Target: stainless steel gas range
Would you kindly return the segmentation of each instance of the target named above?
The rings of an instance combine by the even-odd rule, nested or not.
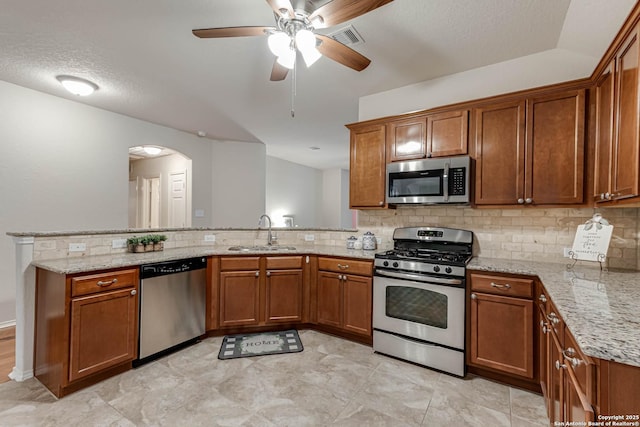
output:
[[[437,227],[410,227],[396,229],[393,236],[394,250],[376,254],[373,293],[373,347],[375,351],[461,377],[465,376],[465,282],[466,266],[472,256],[473,235],[471,231]]]

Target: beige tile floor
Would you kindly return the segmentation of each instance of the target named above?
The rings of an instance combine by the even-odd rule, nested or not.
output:
[[[463,380],[373,353],[372,348],[313,331],[299,331],[305,350],[299,353],[219,361],[217,357],[222,338],[211,338],[186,349],[57,400],[36,380],[0,384],[0,426],[7,426],[341,426],[548,426],[541,396],[471,376]]]

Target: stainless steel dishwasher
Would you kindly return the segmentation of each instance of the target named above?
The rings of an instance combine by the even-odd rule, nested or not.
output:
[[[141,265],[139,349],[138,359],[133,365],[139,365],[194,342],[205,333],[206,297],[206,272],[207,258],[201,257]]]

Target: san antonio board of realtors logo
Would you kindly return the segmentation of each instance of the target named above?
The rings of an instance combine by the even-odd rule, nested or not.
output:
[[[283,351],[284,341],[280,336],[273,334],[266,334],[262,335],[257,335],[242,338],[241,347],[242,354],[259,354],[267,352]]]

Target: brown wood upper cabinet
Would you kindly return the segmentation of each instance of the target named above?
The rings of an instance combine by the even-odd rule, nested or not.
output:
[[[638,118],[640,113],[638,72],[640,59],[639,50],[639,31],[637,26],[622,44],[612,60],[597,79],[595,88],[596,100],[596,140],[593,199],[597,203],[604,203],[619,200],[638,197],[640,193],[640,124]]]
[[[350,188],[349,195],[351,209],[381,208],[385,207],[386,159],[386,141],[385,137],[386,131],[385,125],[376,125],[360,126],[356,124],[348,126],[351,131],[350,138]]]
[[[468,109],[448,112],[424,115],[387,122],[387,158],[389,162],[435,157],[468,154]]]
[[[543,205],[578,204],[583,202],[583,191],[585,139],[584,135],[585,117],[585,91],[581,89],[557,93],[548,94],[478,107],[474,111],[475,127],[476,191],[475,203],[479,205]]]

